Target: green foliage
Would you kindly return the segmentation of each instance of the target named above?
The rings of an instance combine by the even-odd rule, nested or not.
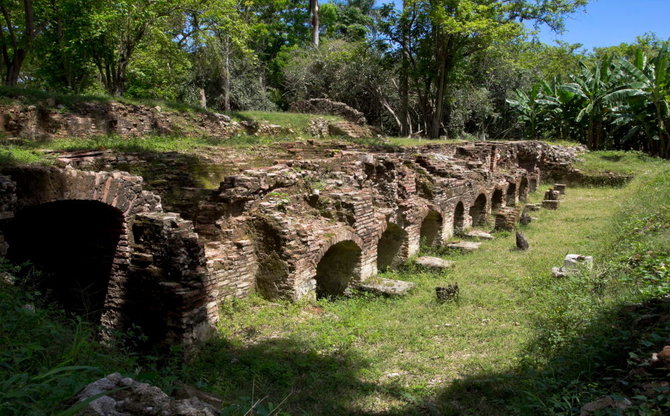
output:
[[[670,116],[670,78],[668,53],[666,49],[657,50],[651,59],[640,48],[632,59],[606,57],[592,64],[582,63],[580,71],[571,75],[570,82],[560,84],[556,78],[550,82],[542,82],[532,87],[529,93],[516,91],[517,98],[507,101],[516,111],[520,123],[525,126],[527,133],[530,137],[545,136],[557,136],[562,139],[569,137],[576,138],[593,149],[637,149],[666,158],[670,157],[670,134],[667,129]]]

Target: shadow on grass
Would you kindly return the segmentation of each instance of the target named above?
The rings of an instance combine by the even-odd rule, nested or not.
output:
[[[385,385],[363,381],[362,375],[370,363],[352,351],[328,352],[314,350],[312,346],[295,339],[265,339],[251,345],[237,345],[222,339],[213,340],[206,344],[186,371],[189,381],[222,396],[229,404],[238,404],[249,409],[251,403],[263,398],[277,406],[282,401],[281,411],[291,415],[343,415],[364,414],[355,405],[373,396],[381,400],[402,400],[402,389],[391,384]],[[249,328],[251,336],[254,328]]]
[[[670,338],[670,298],[665,297],[634,305],[622,305],[604,312],[591,324],[583,328],[578,335],[568,339],[557,349],[548,348],[548,332],[538,330],[536,336],[526,349],[524,356],[531,357],[529,361],[508,372],[478,374],[462,378],[427,401],[415,403],[384,415],[540,415],[579,414],[582,406],[604,395],[627,397],[631,400],[635,409],[642,408],[641,414],[661,414],[670,404],[669,399],[662,395],[640,399],[649,383],[661,383],[669,377],[668,369],[648,367],[651,353],[661,351]],[[547,359],[542,367],[531,364],[538,357]],[[610,409],[597,414],[622,414]],[[645,406],[651,407],[651,413],[645,413]]]

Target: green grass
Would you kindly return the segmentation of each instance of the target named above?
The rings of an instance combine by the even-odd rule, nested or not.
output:
[[[421,409],[432,408],[444,414],[541,414],[547,411],[531,399],[533,383],[544,380],[546,386],[572,382],[577,373],[565,371],[558,380],[531,376],[541,370],[552,371],[553,358],[571,343],[579,344],[584,331],[611,314],[611,309],[642,296],[634,286],[619,279],[627,269],[616,268],[621,256],[631,256],[627,249],[613,243],[630,234],[632,223],[644,211],[657,214],[670,201],[668,173],[644,164],[641,178],[625,188],[570,188],[560,210],[538,212],[538,219],[522,230],[532,245],[529,252],[516,251],[513,234],[501,235],[474,254],[446,256],[458,262],[455,268],[442,273],[429,273],[409,266],[401,271],[386,273],[384,277],[412,281],[418,286],[410,296],[400,299],[387,299],[368,296],[320,302],[314,305],[269,302],[256,297],[226,304],[220,330],[221,339],[208,345],[200,358],[188,370],[188,378],[229,399],[247,395],[254,389],[260,395],[268,395],[275,403],[287,397],[284,407],[290,414],[415,414]],[[560,280],[551,277],[550,267],[560,265],[566,253],[595,255],[597,273]],[[434,286],[457,281],[461,294],[458,303],[439,304],[434,299]],[[656,187],[652,188],[646,170],[655,170]],[[595,347],[579,353],[590,357],[601,352]],[[649,249],[646,236],[633,250]],[[645,199],[650,189],[655,189],[656,199]],[[657,243],[656,248],[667,242],[667,234]],[[536,394],[550,395],[536,386]],[[578,355],[573,361],[584,363]]]
[[[88,323],[68,315],[45,302],[44,297],[29,286],[24,286],[22,278],[17,278],[16,286],[8,284],[4,281],[7,270],[16,276],[24,276],[27,269],[10,266],[0,257],[0,353],[0,416],[43,416],[50,415],[63,416],[69,407],[69,399],[87,384],[112,372],[119,372],[160,385],[167,390],[174,385],[180,364],[171,357],[165,357],[167,365],[158,371],[158,358],[139,354],[99,344],[95,339],[97,329]]]
[[[12,167],[18,165],[42,163],[47,163],[44,155],[28,147],[13,145],[3,145],[0,141],[0,168],[5,167]]]
[[[284,112],[241,111],[227,113],[235,121],[239,122],[244,121],[253,121],[266,124],[272,124],[279,125],[287,129],[291,129],[297,134],[307,134],[310,121],[316,118],[323,118],[329,121],[335,121],[342,120],[340,117],[327,115],[320,115],[296,113]]]
[[[586,153],[580,156],[581,160],[577,162],[575,166],[583,172],[587,174],[596,174],[606,172],[610,172],[620,175],[633,175],[648,172],[668,163],[661,159],[650,156],[642,152],[610,151],[598,151]]]

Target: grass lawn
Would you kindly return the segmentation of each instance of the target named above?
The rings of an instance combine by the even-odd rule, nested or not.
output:
[[[252,396],[278,403],[290,414],[340,415],[345,414],[411,414],[418,409],[437,409],[438,414],[510,414],[492,397],[470,394],[456,388],[459,381],[489,374],[514,374],[522,365],[544,366],[553,354],[551,348],[558,347],[609,307],[633,294],[614,281],[608,283],[612,296],[594,295],[590,289],[599,271],[607,268],[611,253],[606,252],[616,232],[613,222],[621,212],[621,203],[639,193],[640,181],[624,188],[571,188],[558,211],[543,210],[537,213],[538,218],[522,230],[532,246],[529,252],[516,251],[513,234],[499,233],[494,241],[484,243],[480,251],[465,255],[446,254],[442,257],[457,261],[454,269],[441,273],[428,273],[407,265],[403,270],[386,273],[384,277],[415,282],[418,286],[409,296],[399,299],[387,299],[368,296],[320,302],[314,305],[269,302],[256,297],[226,304],[220,328],[220,339],[209,344],[199,359],[187,369],[188,379],[228,399]],[[569,253],[595,255],[596,274],[559,280],[551,277],[550,267],[562,265],[563,256]],[[440,304],[435,301],[434,287],[456,281],[460,287],[460,299],[457,303]],[[543,337],[542,348],[547,348],[545,357],[535,351],[538,337]]]

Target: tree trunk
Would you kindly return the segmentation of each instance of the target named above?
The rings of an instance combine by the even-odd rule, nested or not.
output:
[[[204,88],[199,88],[199,101],[200,107],[207,109],[207,100]]]
[[[314,47],[318,47],[320,42],[319,35],[319,9],[318,0],[310,0],[309,7],[310,7],[312,30],[312,41]]]
[[[17,86],[21,68],[25,59],[27,55],[27,51],[23,49],[20,49],[15,52],[13,57],[10,61],[7,67],[7,71],[5,81],[5,85],[12,87]]]
[[[409,114],[409,43],[408,28],[406,23],[402,22],[401,32],[402,30],[402,60],[400,76],[400,89],[399,93],[400,97],[400,113],[399,118],[401,123],[400,126],[400,135],[405,137],[409,136],[410,125]],[[403,1],[403,19],[407,11],[407,0]]]
[[[13,48],[13,53],[11,58],[5,45],[3,48],[3,54],[6,66],[5,84],[8,86],[17,86],[21,69],[31,47],[35,36],[34,19],[33,0],[23,0],[23,4],[25,19],[25,31],[21,40],[17,39],[9,13],[4,7],[0,6],[0,8],[7,24],[10,38]]]
[[[230,43],[226,40],[225,47],[225,59],[223,75],[224,76],[223,83],[223,97],[224,111],[231,111],[230,96],[231,85],[230,56]]]
[[[439,65],[437,73],[437,89],[435,99],[435,109],[433,116],[429,134],[429,138],[434,139],[439,138],[444,108],[444,96],[446,80],[447,58],[444,50],[439,50],[436,57]]]

